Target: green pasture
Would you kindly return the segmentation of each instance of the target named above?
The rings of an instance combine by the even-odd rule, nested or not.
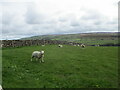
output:
[[[78,39],[78,38],[64,39],[58,38],[60,39],[51,39],[54,40],[67,41],[71,42],[82,43],[89,45],[96,45],[101,44],[105,44],[109,43],[118,44],[118,38],[93,38],[85,37],[87,38],[82,38]]]
[[[3,48],[2,51],[2,83],[4,88],[117,88],[118,86],[118,47],[96,47],[88,46],[84,49],[80,47],[76,46],[71,46],[63,45],[63,48],[60,48],[56,45],[47,45],[43,47],[41,46],[30,46],[15,48]],[[32,52],[36,50],[43,50],[45,51],[45,55],[44,59],[45,63],[39,63],[39,62],[35,60],[32,62],[30,61]]]

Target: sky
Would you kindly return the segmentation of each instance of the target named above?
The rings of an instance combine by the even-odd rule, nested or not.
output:
[[[0,0],[0,39],[2,40],[6,39],[8,40],[17,39],[21,38],[34,36],[38,35],[42,35],[63,34],[83,33],[98,32],[118,32],[118,4],[119,0]]]

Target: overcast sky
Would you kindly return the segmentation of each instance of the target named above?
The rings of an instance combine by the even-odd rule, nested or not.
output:
[[[117,32],[118,30],[118,1],[120,0],[0,0],[0,28],[2,32],[0,32],[0,39],[16,39],[20,38],[33,36],[37,35],[56,34],[65,34],[78,33],[97,32]]]

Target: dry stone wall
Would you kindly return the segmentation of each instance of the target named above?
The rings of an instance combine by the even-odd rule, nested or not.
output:
[[[0,47],[19,47],[26,46],[39,45],[43,45],[50,44],[50,45],[55,44],[58,45],[56,44],[70,45],[76,45],[74,44],[78,45],[79,44],[80,46],[80,43],[69,42],[65,41],[51,40],[4,40],[0,41]]]

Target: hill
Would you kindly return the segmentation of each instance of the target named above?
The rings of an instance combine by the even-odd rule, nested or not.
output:
[[[89,44],[89,45],[96,44],[101,44],[112,43],[117,44],[118,42],[118,38],[120,37],[119,33],[115,32],[98,32],[96,33],[85,33],[73,34],[69,34],[55,35],[46,35],[36,36],[25,38],[20,39],[23,40],[33,40],[40,39],[55,40],[66,41],[71,42],[75,42]]]

